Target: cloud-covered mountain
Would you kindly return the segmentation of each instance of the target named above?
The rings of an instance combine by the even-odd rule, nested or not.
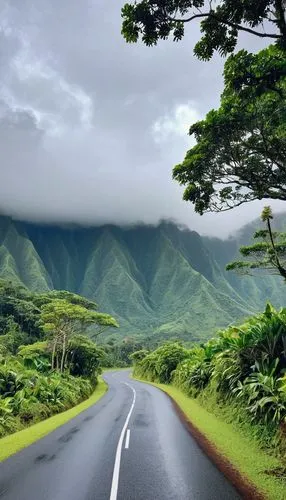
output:
[[[258,215],[263,201],[220,214],[206,214],[203,218],[194,213],[192,205],[182,201],[182,188],[172,180],[172,167],[182,161],[186,152],[194,143],[188,133],[189,127],[219,103],[219,95],[223,86],[222,72],[224,59],[217,55],[209,62],[202,62],[193,56],[193,46],[200,37],[199,22],[191,23],[181,43],[174,43],[170,40],[151,48],[141,43],[127,44],[121,34],[121,8],[126,1],[83,0],[79,1],[61,0],[0,0],[0,147],[1,153],[0,176],[0,212],[21,220],[59,223],[68,222],[96,225],[111,223],[123,225],[140,221],[156,225],[161,218],[173,218],[204,234],[215,234],[220,224],[220,235],[224,236]],[[239,36],[243,46],[255,51],[263,48],[265,40],[244,33]]]

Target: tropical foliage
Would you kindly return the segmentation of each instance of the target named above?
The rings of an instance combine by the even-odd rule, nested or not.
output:
[[[152,381],[157,381],[163,383],[169,383],[173,372],[179,363],[189,355],[188,350],[178,343],[168,343],[161,346],[153,352],[149,353],[142,359],[138,361],[137,360],[141,358],[142,351],[140,352],[134,353],[133,358],[136,363],[137,374]]]
[[[112,327],[117,326],[116,321],[108,315],[97,312],[95,303],[73,293],[62,291],[56,291],[39,294],[30,292],[23,287],[1,280],[0,286],[0,437],[71,407],[88,397],[94,389],[104,354],[103,350],[84,334],[86,328],[93,324]]]
[[[273,437],[279,435],[280,429],[286,422],[286,309],[275,310],[269,303],[263,314],[251,318],[238,327],[232,326],[225,330],[219,332],[216,337],[203,344],[187,349],[178,343],[164,345],[143,357],[139,355],[133,357],[136,375],[151,381],[166,383],[173,383],[192,397],[199,399],[203,404],[207,404],[211,398],[215,399],[215,406],[234,406],[236,415],[255,426],[263,426],[264,431]]]

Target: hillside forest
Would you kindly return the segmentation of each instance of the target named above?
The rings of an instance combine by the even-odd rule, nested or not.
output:
[[[97,312],[97,306],[94,302],[67,291],[53,291],[41,294],[28,291],[25,287],[1,279],[0,287],[0,437],[9,433],[14,432],[73,406],[90,396],[96,386],[101,364],[105,355],[104,350],[97,346],[84,332],[93,325],[93,336],[108,327],[118,327],[117,323],[111,316]]]

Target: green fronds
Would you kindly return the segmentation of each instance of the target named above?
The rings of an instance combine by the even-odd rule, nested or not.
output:
[[[273,426],[278,434],[280,424],[286,420],[286,358],[285,354],[286,338],[286,309],[275,310],[271,304],[267,304],[264,313],[250,319],[238,327],[231,327],[219,332],[217,336],[199,347],[194,347],[188,350],[177,344],[167,344],[139,359],[135,360],[135,374],[148,380],[166,383],[171,382],[189,395],[202,399],[205,391],[214,394],[218,404],[224,404],[226,401],[241,408],[252,424]]]

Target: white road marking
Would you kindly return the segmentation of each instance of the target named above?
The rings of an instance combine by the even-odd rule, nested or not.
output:
[[[130,434],[130,429],[127,429],[126,434],[125,449],[128,449],[129,448]]]
[[[133,399],[130,410],[128,414],[121,432],[117,447],[114,467],[112,481],[111,491],[110,496],[110,500],[117,500],[117,496],[119,479],[120,468],[121,456],[122,446],[124,437],[130,418],[135,405],[136,397],[136,391],[131,385],[126,382],[123,383],[129,387],[130,387],[133,392]]]

